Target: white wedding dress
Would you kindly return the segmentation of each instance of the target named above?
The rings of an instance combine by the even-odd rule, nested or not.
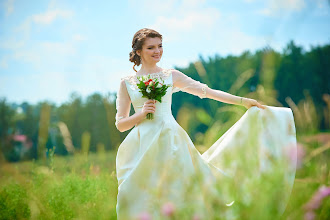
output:
[[[141,212],[148,212],[155,220],[161,216],[160,208],[165,202],[172,202],[178,210],[188,203],[202,219],[207,219],[211,206],[209,202],[212,196],[216,196],[225,204],[231,203],[235,207],[235,202],[243,196],[232,195],[224,193],[219,195],[214,184],[223,185],[230,183],[235,180],[236,175],[240,168],[239,161],[248,160],[247,164],[254,164],[246,168],[251,172],[246,174],[247,179],[252,175],[257,176],[271,168],[274,161],[282,163],[285,149],[290,147],[295,151],[296,141],[295,126],[292,112],[290,108],[266,106],[266,109],[260,109],[254,106],[247,110],[243,116],[204,153],[200,154],[186,132],[176,121],[171,112],[172,93],[181,91],[205,98],[209,87],[205,84],[199,82],[174,69],[163,69],[163,71],[150,74],[154,78],[163,79],[166,84],[171,84],[161,102],[157,102],[153,120],[144,119],[131,130],[119,147],[116,158],[116,172],[118,183],[118,190],[116,211],[118,219],[136,219]],[[116,105],[117,110],[116,119],[116,127],[119,120],[129,116],[131,102],[133,105],[135,112],[139,112],[147,98],[143,98],[136,85],[136,75],[123,77],[117,94]],[[293,184],[295,173],[295,154],[293,154],[293,166],[284,170],[286,177],[286,196],[283,201],[282,213],[285,209]],[[197,173],[199,174],[199,179],[192,179]],[[224,159],[229,155],[230,161]]]

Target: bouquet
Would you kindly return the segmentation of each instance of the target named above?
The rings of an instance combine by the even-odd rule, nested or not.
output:
[[[149,75],[145,75],[147,76],[138,76],[137,78],[139,82],[137,84],[138,87],[140,92],[142,93],[142,97],[143,97],[161,102],[161,98],[165,95],[167,90],[171,85],[166,85],[162,79],[154,78],[153,78]],[[147,119],[152,120],[154,117],[153,113],[148,113],[146,117]]]

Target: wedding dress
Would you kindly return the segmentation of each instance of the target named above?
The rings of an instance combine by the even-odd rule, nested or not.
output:
[[[216,196],[225,204],[235,206],[235,200],[239,200],[240,196],[236,196],[224,193],[219,195],[215,185],[229,184],[234,180],[240,168],[238,162],[244,159],[253,161],[251,157],[246,159],[248,152],[252,153],[257,160],[257,165],[247,169],[251,172],[244,175],[259,175],[271,167],[271,161],[282,161],[283,153],[290,145],[295,151],[296,136],[293,115],[290,108],[268,106],[264,109],[260,109],[254,106],[247,110],[243,116],[205,152],[201,154],[195,147],[187,133],[176,121],[171,112],[172,93],[182,91],[205,99],[208,86],[187,76],[179,71],[171,69],[164,69],[160,72],[149,74],[153,78],[158,78],[171,85],[168,89],[166,95],[162,97],[162,102],[157,102],[153,120],[144,119],[132,129],[120,145],[117,152],[116,161],[116,172],[118,183],[118,190],[116,210],[118,219],[136,219],[140,213],[147,212],[155,219],[159,219],[162,214],[160,208],[165,202],[170,202],[175,205],[176,211],[188,204],[203,220],[207,218],[211,206],[210,202],[212,195]],[[131,102],[136,112],[140,112],[147,98],[143,98],[136,84],[137,80],[136,75],[131,75],[122,78],[116,101],[116,125],[122,119],[129,116]],[[294,150],[293,155],[293,166],[284,170],[288,187],[282,190],[287,190],[287,195],[284,199],[281,213],[285,209],[292,187],[295,174],[295,165],[296,155]],[[225,160],[226,155],[231,155],[231,161]],[[194,177],[198,173],[200,177]]]

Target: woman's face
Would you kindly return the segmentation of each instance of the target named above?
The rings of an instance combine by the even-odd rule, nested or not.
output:
[[[159,62],[162,56],[163,52],[162,42],[160,38],[158,37],[154,38],[146,38],[146,39],[143,46],[142,45],[142,50],[140,54],[138,52],[138,55],[140,55],[142,60],[142,64],[150,63],[150,64]]]

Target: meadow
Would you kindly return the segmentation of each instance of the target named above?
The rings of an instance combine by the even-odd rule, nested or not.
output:
[[[109,152],[104,151],[86,154],[77,152],[74,156],[55,156],[51,150],[46,161],[28,161],[16,163],[2,163],[0,170],[1,175],[0,184],[0,219],[116,219],[116,207],[117,183],[115,171],[115,151]],[[304,219],[305,215],[315,214],[318,219],[330,219],[330,202],[329,191],[317,192],[323,186],[329,185],[329,150],[329,141],[330,133],[318,133],[318,134],[301,137],[298,136],[298,153],[297,170],[292,192],[283,215],[278,216],[278,209],[281,204],[279,193],[280,188],[276,189],[280,184],[277,174],[265,175],[260,179],[250,180],[252,184],[244,188],[243,183],[236,193],[244,193],[249,192],[252,196],[251,200],[244,199],[237,201],[230,207],[219,206],[217,202],[220,198],[215,198],[210,219]],[[175,209],[165,212],[159,219],[198,219],[189,208],[189,202],[184,210]],[[219,190],[235,190],[232,185],[219,184]],[[141,219],[148,219],[148,216],[141,216]],[[160,210],[165,209],[161,205]]]

